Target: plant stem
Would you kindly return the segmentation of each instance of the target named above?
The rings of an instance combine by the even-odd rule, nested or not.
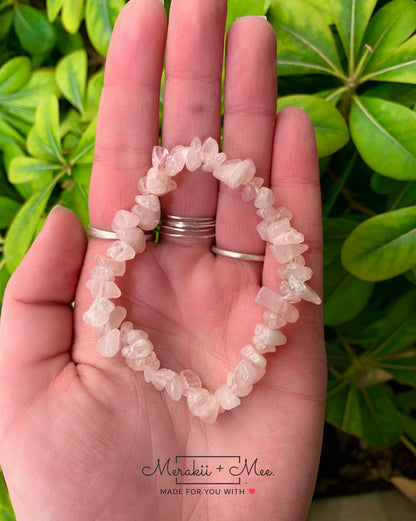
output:
[[[416,456],[416,447],[405,435],[401,435],[400,437],[400,441]]]
[[[325,101],[330,101],[337,96],[346,92],[350,89],[349,88],[346,84],[345,86],[339,88],[333,92],[328,96],[325,99]]]
[[[353,167],[357,159],[358,154],[356,150],[344,171],[342,175],[339,179],[335,187],[335,189],[328,203],[324,207],[324,216],[328,217],[336,201],[353,169]]]
[[[342,189],[342,193],[352,209],[356,210],[370,216],[374,216],[377,215],[377,212],[373,211],[357,201],[355,199],[351,193],[347,188],[343,187]]]
[[[336,330],[336,333],[342,345],[347,353],[354,362],[358,360],[357,359],[356,354],[347,340],[342,333],[338,330]]]
[[[410,181],[406,183],[401,191],[400,191],[395,199],[388,209],[390,211],[394,210],[397,206],[404,195],[408,190],[413,181]]]

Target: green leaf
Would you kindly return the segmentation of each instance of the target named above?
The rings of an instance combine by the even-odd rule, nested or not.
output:
[[[21,88],[29,81],[31,74],[31,64],[29,58],[25,57],[16,57],[5,63],[0,69],[0,105],[2,102],[2,96],[12,93]]]
[[[74,34],[78,31],[80,25],[83,18],[84,12],[84,0],[65,0],[63,6],[62,13],[61,17],[63,26],[69,33]]]
[[[251,0],[228,0],[227,20],[226,25],[226,30],[228,30],[230,26],[237,18],[250,15],[258,16],[265,15],[271,4],[271,0],[257,0],[255,3]]]
[[[377,281],[389,279],[406,271],[416,265],[416,206],[413,206],[374,216],[357,226],[344,243],[341,252],[341,257],[344,267],[355,276],[364,280]]]
[[[72,173],[74,180],[88,190],[89,188],[92,169],[92,164],[75,164],[72,170]]]
[[[83,135],[76,148],[71,155],[70,159],[73,164],[78,163],[92,163],[94,158],[94,149],[96,130],[97,120],[95,119],[88,127]]]
[[[416,419],[411,417],[411,416],[404,415],[402,414],[401,416],[404,429],[404,431],[409,437],[412,441],[416,443]]]
[[[380,322],[380,326],[374,340],[368,350],[367,357],[373,359],[387,355],[385,354],[395,353],[413,344],[416,340],[416,323],[415,319],[416,299],[416,288],[399,299],[393,306],[384,319]]]
[[[396,83],[390,82],[392,83],[379,83],[365,92],[366,96],[380,98],[401,104],[413,109],[416,98],[416,86],[407,84]]]
[[[358,389],[351,385],[345,380],[333,380],[329,382],[326,409],[326,415],[327,421],[344,430],[375,446],[391,446],[399,440],[402,430],[402,424],[400,414],[383,387],[378,386],[362,389]]]
[[[5,517],[5,521],[15,521],[14,515],[7,488],[2,472],[0,470],[0,511]]]
[[[2,303],[3,299],[4,292],[9,279],[11,275],[5,263],[4,259],[0,261],[0,304]]]
[[[12,272],[16,269],[27,251],[34,237],[40,219],[44,211],[53,189],[63,174],[57,176],[41,191],[35,194],[27,201],[24,204],[16,215],[6,235],[4,247],[4,256],[8,270]]]
[[[75,183],[74,187],[70,190],[66,190],[62,191],[61,198],[63,205],[74,211],[81,221],[85,229],[87,229],[89,222],[88,199],[88,194],[85,188],[79,184]]]
[[[54,94],[58,92],[55,81],[53,72],[51,70],[41,69],[33,73],[28,83],[21,89],[11,94],[2,97],[0,102],[4,117],[9,119],[9,123],[26,135],[29,131],[30,127],[34,124],[36,108],[42,100],[50,94]]]
[[[18,3],[14,3],[14,7],[15,11],[14,26],[16,34],[23,48],[31,54],[48,53],[55,45],[57,37],[54,27],[49,23],[44,12],[29,6]]]
[[[342,266],[340,260],[337,260],[327,267],[324,272],[324,293],[325,297],[324,312],[324,321],[325,325],[336,325],[347,321],[359,313],[367,303],[371,295],[374,284],[358,279],[345,270]]]
[[[0,148],[4,148],[7,144],[18,144],[25,147],[25,141],[19,132],[18,132],[8,123],[4,119],[0,113]]]
[[[62,152],[60,137],[59,114],[59,110],[58,99],[54,96],[50,96],[41,102],[36,112],[35,124],[28,136],[27,143],[28,152],[35,157],[54,163],[64,163]]]
[[[8,34],[10,30],[11,26],[13,22],[14,14],[13,10],[10,8],[5,11],[3,11],[0,15],[0,41],[4,39]]]
[[[85,19],[88,36],[93,46],[101,55],[106,56],[110,39],[115,21],[125,2],[122,0],[86,0],[86,6]]]
[[[58,95],[59,91],[56,85],[54,74],[52,70],[44,68],[45,69],[39,69],[33,72],[27,84],[22,89],[7,98],[8,104],[18,107],[30,108],[31,110],[36,108],[44,98],[53,94]]]
[[[52,22],[57,18],[58,14],[61,9],[63,5],[64,0],[46,0],[46,7],[47,17],[50,22]]]
[[[407,384],[416,387],[416,355],[411,356],[403,356],[398,358],[390,359],[378,363],[378,367],[385,370],[394,375],[395,379],[399,382],[403,384]]]
[[[84,120],[90,121],[96,117],[98,112],[99,103],[104,81],[104,71],[98,71],[97,73],[91,76],[88,83],[85,103],[85,107]]]
[[[87,76],[87,54],[85,50],[78,50],[61,59],[56,68],[56,82],[65,98],[72,103],[82,114],[84,111],[84,101]]]
[[[416,113],[401,105],[384,100],[364,96],[362,97],[355,97],[350,115],[350,127],[352,139],[365,162],[377,172],[388,177],[401,180],[416,180]]]
[[[62,165],[52,164],[35,158],[22,156],[20,157],[16,157],[11,161],[9,173],[9,179],[11,183],[16,184],[29,182],[38,178],[46,174],[50,175],[52,172],[62,170]]]
[[[324,217],[323,221],[324,239],[324,267],[328,266],[339,257],[342,245],[349,235],[356,227],[360,221],[353,217],[349,218],[330,218]]]
[[[303,108],[310,116],[314,126],[319,158],[332,154],[341,148],[348,142],[349,138],[348,128],[343,118],[337,109],[330,103],[314,96],[302,95],[282,96],[278,101],[277,107],[280,111],[283,107],[296,106]]]
[[[399,47],[398,49],[386,55],[385,61],[379,62],[377,65],[377,70],[372,71],[362,77],[360,81],[363,82],[371,80],[374,81],[386,81],[416,84],[416,60],[415,56],[416,52],[416,36],[413,36]]]
[[[303,0],[274,0],[269,11],[268,16],[270,22],[276,30],[278,42],[278,65],[279,75],[298,74],[321,73],[343,78],[344,76],[333,36],[329,27],[320,11]]]
[[[392,51],[405,41],[409,37],[411,36],[416,28],[416,4],[414,0],[393,0],[385,5],[375,13],[369,25],[365,38],[365,42],[368,47],[364,59],[366,63],[364,70],[364,74],[380,69],[380,64],[390,57]]]
[[[9,226],[20,207],[20,204],[15,200],[5,196],[0,195],[0,229],[7,228]]]
[[[350,74],[355,70],[355,63],[360,50],[365,32],[372,13],[378,0],[331,0],[333,11],[334,20],[344,48],[349,64]]]

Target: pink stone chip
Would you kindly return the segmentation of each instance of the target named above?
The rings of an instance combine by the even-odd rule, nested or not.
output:
[[[148,191],[152,194],[159,196],[163,195],[175,189],[177,186],[176,184],[166,172],[157,170],[151,167],[148,172],[146,178],[146,187]]]
[[[136,227],[139,223],[138,217],[126,210],[119,210],[115,215],[114,219],[113,219],[111,227],[115,232],[121,228],[132,228]]]
[[[271,189],[266,187],[261,187],[258,194],[254,200],[254,206],[257,208],[268,208],[272,207],[275,201],[275,198],[273,193]]]
[[[246,360],[247,360],[254,365],[260,367],[265,368],[267,363],[265,357],[258,353],[258,351],[251,345],[247,345],[241,349],[241,353]]]
[[[107,255],[111,258],[116,261],[124,261],[129,260],[134,258],[136,254],[134,249],[130,246],[122,241],[117,240],[109,247],[107,251]]]
[[[214,157],[206,161],[202,166],[202,170],[205,172],[212,172],[223,164],[226,160],[226,156],[224,153],[220,152]]]
[[[286,336],[279,330],[273,330],[269,328],[263,324],[257,324],[254,330],[254,338],[258,340],[258,341],[267,345],[274,345],[272,346],[284,345],[287,341]]]
[[[256,226],[256,229],[262,240],[267,241],[269,240],[268,235],[268,230],[269,224],[267,221],[263,220]]]
[[[200,378],[194,371],[188,369],[181,372],[180,375],[183,392],[183,395],[186,396],[192,391],[197,389],[201,389],[202,385]]]
[[[291,229],[275,237],[273,241],[273,244],[279,245],[290,244],[299,244],[303,242],[304,240],[304,236],[302,233],[298,232],[292,228]]]
[[[146,246],[146,241],[144,233],[141,228],[120,228],[116,233],[117,238],[121,241],[127,244],[133,248],[135,252],[140,254],[145,250]]]
[[[143,176],[145,177],[140,178],[138,182],[138,189],[140,193],[145,195],[150,194],[151,194],[151,192],[147,187],[147,176]]]
[[[188,149],[181,145],[176,145],[171,151],[170,155],[174,160],[176,163],[176,168],[178,169],[177,173],[178,173],[184,169],[188,152]]]
[[[260,177],[253,177],[244,187],[242,191],[242,198],[244,201],[248,201],[253,200],[257,197],[264,182],[264,179]]]
[[[108,268],[112,270],[115,276],[123,276],[125,272],[126,268],[126,261],[116,261],[100,255],[95,255],[95,262],[97,266],[102,266]]]
[[[156,372],[151,381],[154,386],[158,391],[162,391],[166,386],[169,381],[174,378],[177,373],[169,369],[165,368],[161,368]]]
[[[210,137],[206,139],[202,145],[199,155],[202,162],[206,162],[212,159],[219,154],[219,146],[216,140]]]
[[[256,351],[261,354],[272,353],[276,352],[276,347],[272,345],[268,345],[263,342],[260,341],[258,337],[254,336],[252,340],[252,344]]]
[[[107,323],[112,312],[115,306],[113,302],[106,298],[96,298],[93,302],[89,310],[84,313],[83,318],[84,322],[96,328],[102,327]]]
[[[134,359],[141,358],[143,359],[150,355],[153,350],[153,344],[148,339],[144,338],[139,338],[133,343],[123,347],[122,351],[122,355],[126,358],[130,358]]]
[[[298,280],[295,276],[291,274],[288,278],[288,285],[291,291],[306,301],[313,303],[317,305],[321,304],[321,300],[315,291],[306,284]]]
[[[111,330],[100,339],[97,344],[97,348],[100,354],[105,357],[112,357],[116,355],[120,349],[120,330],[116,329]]]
[[[148,339],[149,337],[148,333],[146,331],[138,329],[134,329],[132,328],[134,327],[130,328],[126,331],[126,339],[128,344],[131,344],[135,342],[140,339]]]
[[[90,270],[90,274],[92,279],[97,279],[114,280],[114,273],[111,269],[104,266],[96,266]]]
[[[163,169],[166,161],[169,155],[169,151],[165,148],[160,146],[154,146],[152,152],[152,164],[155,169],[159,170]]]
[[[205,389],[196,389],[198,390],[193,390],[188,394],[187,399],[188,406],[192,414],[199,417],[202,420],[207,423],[214,423],[218,415],[219,405],[215,395],[211,394]]]
[[[127,338],[129,331],[133,330],[133,323],[130,321],[126,321],[121,324],[120,328],[122,345],[124,345],[130,343]]]
[[[155,371],[157,371],[161,363],[156,359],[156,355],[153,350],[148,357],[144,358],[134,358],[136,359],[129,358],[125,358],[126,364],[134,370],[137,371],[144,371],[148,367]]]
[[[117,285],[114,282],[103,279],[97,279],[91,279],[87,281],[86,286],[90,293],[92,297],[105,297],[110,299],[113,298],[118,298],[121,296],[121,292]]]
[[[256,169],[252,160],[248,159],[243,161],[237,159],[226,161],[219,167],[213,171],[213,176],[223,182],[232,189],[235,189],[242,185],[246,184],[254,177]]]
[[[226,410],[230,410],[240,405],[241,401],[225,383],[216,390],[215,395],[219,404],[222,409]]]
[[[258,294],[254,301],[282,316],[282,318],[288,322],[296,322],[299,317],[299,313],[297,309],[286,300],[276,293],[270,289],[263,286],[260,290]]]
[[[267,228],[267,240],[273,244],[276,238],[280,236],[281,234],[285,233],[291,229],[290,222],[287,218],[283,219],[280,219],[269,224]]]
[[[161,210],[160,209],[160,202],[158,197],[152,193],[148,195],[142,195],[136,196],[135,200],[137,204],[132,208],[132,212],[139,217],[139,225],[141,229],[146,230],[153,230],[157,225],[159,223]]]
[[[269,309],[268,309],[263,313],[263,318],[265,325],[271,329],[279,329],[287,324],[287,321],[282,318],[279,314]]]
[[[278,294],[285,300],[291,303],[297,303],[301,301],[301,297],[297,295],[293,292],[292,291],[287,280],[283,280],[280,285]]]
[[[200,154],[202,148],[202,144],[200,138],[194,138],[191,143],[186,156],[186,167],[189,172],[193,172],[200,168],[202,163],[201,161]]]
[[[127,312],[125,308],[121,306],[116,306],[111,313],[107,323],[103,327],[98,330],[105,334],[111,330],[120,328],[120,326],[125,318],[126,318]]]
[[[251,392],[252,386],[257,382],[263,377],[265,373],[265,369],[254,365],[245,359],[240,360],[240,361],[232,372],[232,373],[234,375],[232,383],[230,387],[228,380],[227,383],[231,389],[237,396],[241,397],[245,396]]]
[[[308,250],[308,245],[304,244],[290,244],[286,245],[271,245],[270,248],[274,257],[279,264],[283,264],[288,262],[295,257],[303,253]]]
[[[180,376],[176,373],[175,372],[175,376],[167,382],[165,389],[166,392],[171,399],[175,401],[179,401],[182,396],[182,386]]]

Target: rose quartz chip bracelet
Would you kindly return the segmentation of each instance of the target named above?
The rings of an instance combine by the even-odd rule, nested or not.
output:
[[[309,248],[304,243],[304,236],[290,225],[292,215],[287,209],[274,207],[275,199],[271,189],[263,186],[263,179],[255,176],[256,169],[252,160],[227,160],[214,138],[208,138],[202,144],[200,139],[194,138],[189,147],[177,146],[170,151],[160,146],[153,147],[152,166],[138,184],[140,193],[135,199],[136,204],[129,210],[119,210],[114,217],[112,228],[118,239],[108,248],[106,257],[99,255],[95,257],[96,266],[91,269],[91,278],[86,285],[94,300],[90,308],[84,315],[84,321],[103,334],[97,345],[98,350],[104,357],[113,357],[120,352],[127,365],[136,371],[143,371],[145,382],[151,382],[158,391],[164,390],[171,399],[177,401],[185,396],[191,413],[207,423],[213,423],[220,412],[232,409],[240,404],[240,398],[249,394],[254,386],[265,374],[266,362],[265,353],[276,352],[276,346],[286,344],[286,337],[280,330],[284,325],[298,321],[299,313],[294,304],[302,299],[319,305],[322,299],[304,282],[312,277],[312,270],[306,266],[302,254]],[[225,383],[213,393],[202,387],[201,379],[194,371],[187,369],[179,373],[167,368],[162,368],[147,333],[134,328],[132,322],[126,321],[127,312],[124,307],[116,306],[111,300],[121,296],[121,291],[113,279],[124,275],[127,261],[144,251],[146,246],[145,233],[155,228],[160,220],[160,204],[159,197],[176,188],[174,177],[185,168],[191,172],[201,169],[206,172],[212,172],[215,177],[233,189],[240,189],[242,200],[253,202],[262,221],[256,226],[260,237],[269,244],[270,249],[278,264],[277,274],[281,282],[277,293],[266,287],[260,289],[255,301],[266,308],[262,323],[256,325],[251,343],[241,349],[242,358],[233,370],[228,373]]]

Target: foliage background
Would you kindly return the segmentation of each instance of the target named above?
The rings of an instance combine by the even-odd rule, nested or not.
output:
[[[279,109],[290,104],[303,107],[313,119],[320,157],[325,241],[325,317],[329,371],[327,422],[373,446],[393,446],[402,442],[409,450],[409,457],[416,456],[416,347],[416,111],[416,0],[229,0],[227,27],[240,15],[266,15],[277,32],[279,55]],[[53,205],[60,203],[75,211],[86,227],[88,220],[87,202],[99,98],[102,89],[104,61],[114,22],[125,0],[0,0],[0,295]],[[0,485],[0,519],[14,519],[4,482]]]

